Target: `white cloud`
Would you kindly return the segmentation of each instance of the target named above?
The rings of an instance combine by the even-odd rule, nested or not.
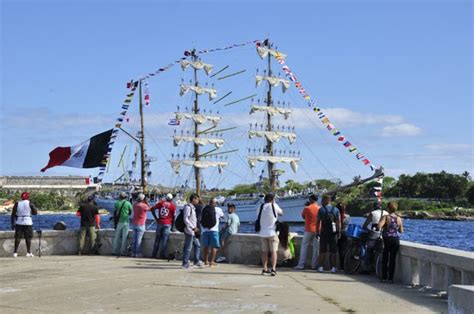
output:
[[[424,146],[425,148],[433,151],[444,152],[451,152],[455,151],[457,152],[461,151],[472,150],[473,146],[469,144],[460,144],[450,143],[446,144],[440,143],[442,144],[429,144]]]
[[[112,126],[115,118],[104,115],[78,114],[58,114],[45,107],[38,107],[33,109],[25,107],[23,112],[16,112],[10,113],[1,121],[1,125],[7,129],[7,131],[11,129],[25,129],[29,130],[33,133],[37,131],[49,131],[70,130],[79,129],[90,126],[104,125],[108,125]]]
[[[362,125],[391,124],[403,123],[403,117],[396,115],[385,115],[369,113],[365,113],[357,112],[344,108],[328,108],[323,110],[330,118],[335,124],[339,124],[345,127],[350,127]]]
[[[406,136],[416,136],[420,134],[421,134],[421,128],[409,123],[400,123],[402,124],[398,124],[386,126],[381,130],[381,136],[385,137]]]
[[[344,129],[345,128],[366,125],[376,125],[399,124],[403,122],[403,117],[396,115],[385,115],[370,113],[357,112],[344,108],[322,108],[322,110],[334,125],[338,128]],[[290,119],[285,121],[279,118],[277,119],[285,125],[294,124],[299,129],[310,129],[315,127],[324,128],[324,125],[319,120],[317,115],[309,108],[303,108],[292,108],[293,111]],[[246,113],[233,114],[228,115],[224,115],[224,119],[227,120],[232,121],[233,125],[240,126],[247,126],[252,122],[254,122],[263,116],[257,114],[249,115]]]

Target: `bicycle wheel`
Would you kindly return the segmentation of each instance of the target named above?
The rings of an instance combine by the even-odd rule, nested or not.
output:
[[[344,269],[345,273],[349,274],[353,274],[356,273],[359,268],[361,263],[360,248],[360,244],[358,243],[352,243],[347,250],[344,260]]]
[[[375,263],[375,271],[377,278],[382,279],[382,264],[383,256],[382,252],[377,252]]]

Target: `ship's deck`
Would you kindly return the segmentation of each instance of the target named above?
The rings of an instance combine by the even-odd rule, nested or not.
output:
[[[47,256],[39,258],[28,259],[24,257],[0,259],[0,312],[8,313],[49,312],[107,312],[116,311],[139,312],[249,312],[270,313],[274,312],[311,313],[357,312],[362,313],[380,313],[447,312],[447,300],[420,291],[396,284],[381,284],[372,276],[349,276],[342,274],[316,273],[312,271],[294,271],[290,269],[280,269],[276,277],[260,276],[260,267],[252,266],[221,264],[216,268],[182,270],[178,261],[170,262],[147,259],[118,258],[105,256]]]

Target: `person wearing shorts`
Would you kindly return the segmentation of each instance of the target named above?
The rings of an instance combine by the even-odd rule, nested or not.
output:
[[[213,227],[209,228],[202,226],[201,243],[203,247],[204,258],[204,262],[205,266],[215,267],[217,265],[215,261],[216,259],[217,252],[220,247],[219,231],[219,227],[220,219],[224,217],[223,210],[217,206],[217,199],[212,197],[208,205],[214,207],[215,213],[215,219],[216,223]]]
[[[279,241],[276,230],[277,217],[283,215],[282,209],[274,201],[274,194],[267,194],[264,199],[265,203],[257,210],[257,216],[260,220],[260,228],[259,235],[261,239],[261,245],[262,253],[261,255],[263,268],[262,275],[269,274],[275,277],[276,273],[277,255]],[[271,253],[272,266],[271,270],[268,270],[268,257]]]

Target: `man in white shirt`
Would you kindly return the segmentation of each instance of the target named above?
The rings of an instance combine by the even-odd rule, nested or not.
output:
[[[259,236],[261,237],[262,251],[262,256],[261,254],[263,268],[262,275],[269,274],[276,276],[277,253],[279,241],[276,230],[277,217],[283,215],[282,209],[274,201],[274,194],[267,194],[264,199],[265,203],[257,210],[257,215],[260,225]],[[269,253],[271,253],[272,267],[270,272],[267,267]]]
[[[204,262],[206,266],[215,267],[216,265],[215,260],[217,252],[220,247],[219,232],[219,227],[220,219],[224,217],[223,210],[219,207],[217,207],[217,198],[212,198],[207,206],[203,208],[201,217],[202,233],[201,237],[202,245],[204,248]],[[211,250],[211,258],[209,262],[209,247]],[[215,220],[207,216],[214,214]]]

